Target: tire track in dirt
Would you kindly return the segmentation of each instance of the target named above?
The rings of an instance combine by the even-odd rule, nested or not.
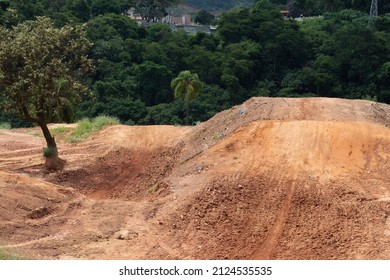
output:
[[[271,230],[270,230],[266,239],[255,251],[251,257],[253,259],[272,259],[272,254],[274,250],[277,245],[278,240],[282,234],[285,225],[288,218],[292,203],[296,188],[297,180],[298,176],[297,167],[292,171],[293,177],[287,181],[288,187],[284,189],[286,189],[286,196],[285,200],[282,205],[274,224]],[[287,178],[287,174],[279,180],[278,185],[282,184]]]

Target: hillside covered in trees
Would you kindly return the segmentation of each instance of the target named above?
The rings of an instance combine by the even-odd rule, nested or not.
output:
[[[169,25],[157,23],[143,27],[122,13],[130,6],[142,7],[152,1],[144,0],[66,0],[48,1],[44,0],[26,1],[0,0],[0,23],[3,28],[9,29],[27,20],[34,20],[36,16],[50,17],[58,28],[68,23],[75,25],[83,24],[88,38],[93,44],[89,54],[95,69],[83,82],[93,94],[83,96],[79,106],[70,110],[66,120],[71,121],[85,117],[93,117],[104,114],[118,117],[121,122],[128,124],[191,124],[208,119],[218,112],[255,96],[284,97],[300,97],[317,96],[375,100],[390,103],[390,25],[389,4],[378,0],[380,15],[371,29],[367,27],[369,7],[367,1],[295,1],[295,8],[303,10],[306,15],[324,14],[323,16],[299,21],[285,19],[280,13],[287,1],[256,1],[252,6],[235,8],[224,13],[219,19],[216,33],[189,35],[183,31],[174,32]],[[171,81],[186,69],[197,75],[204,85],[197,98],[183,106],[183,100],[174,99]],[[22,124],[14,117],[1,113],[0,122],[11,122],[14,127]],[[160,12],[179,1],[158,1]]]

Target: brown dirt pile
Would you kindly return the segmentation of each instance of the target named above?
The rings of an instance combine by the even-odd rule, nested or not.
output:
[[[309,99],[252,98],[243,104],[218,114],[213,118],[195,127],[153,126],[141,127],[115,126],[107,128],[81,144],[59,143],[60,153],[67,162],[65,170],[52,175],[41,173],[39,167],[42,161],[40,139],[20,131],[16,133],[0,131],[0,170],[0,180],[5,187],[0,187],[0,250],[10,250],[31,258],[80,259],[318,259],[389,259],[390,253],[390,106],[366,101],[317,98]]]

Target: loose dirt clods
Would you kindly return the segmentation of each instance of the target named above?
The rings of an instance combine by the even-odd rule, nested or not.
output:
[[[99,132],[89,139],[79,144],[59,143],[59,153],[67,162],[64,171],[46,175],[41,170],[43,140],[28,129],[0,130],[0,250],[11,250],[21,257],[41,259],[390,259],[390,106],[366,101],[319,98],[295,99],[271,98],[252,98],[243,104],[218,114],[211,119],[194,127],[154,126],[111,126]]]

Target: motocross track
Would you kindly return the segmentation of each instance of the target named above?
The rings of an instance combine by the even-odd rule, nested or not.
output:
[[[32,135],[37,129],[0,130],[0,250],[31,259],[390,259],[390,106],[367,101],[318,98],[296,99],[272,98],[252,98],[243,104],[222,112],[205,122],[193,127],[155,126],[110,126],[80,144],[58,143],[60,156],[67,161],[64,171],[48,174],[42,171],[44,138]]]

